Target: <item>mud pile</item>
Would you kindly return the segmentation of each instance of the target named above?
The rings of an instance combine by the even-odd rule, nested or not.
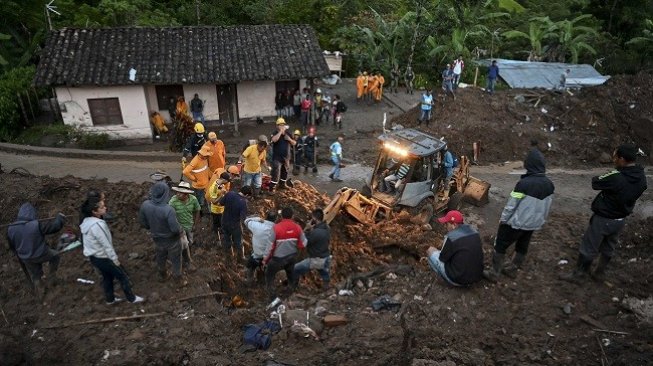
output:
[[[537,139],[547,158],[549,165],[575,167],[610,162],[610,155],[615,146],[624,142],[633,142],[650,157],[653,149],[653,106],[650,102],[653,97],[653,75],[646,73],[635,75],[623,75],[612,77],[605,85],[570,91],[572,94],[540,90],[512,90],[500,91],[491,96],[477,89],[459,89],[455,102],[450,97],[443,102],[441,90],[437,90],[437,102],[430,127],[417,127],[437,136],[443,136],[452,150],[472,157],[472,142],[481,141],[480,163],[501,163],[505,161],[522,159],[531,139]],[[415,108],[391,121],[407,127],[416,127],[420,109]]]

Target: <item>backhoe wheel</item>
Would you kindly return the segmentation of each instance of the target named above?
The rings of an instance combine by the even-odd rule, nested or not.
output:
[[[372,194],[371,189],[366,183],[361,189],[360,192],[363,196],[367,198],[371,198]]]
[[[426,198],[421,201],[417,206],[413,207],[407,209],[411,216],[411,221],[421,224],[431,224],[431,220],[433,219],[434,213],[433,200],[430,198]]]
[[[460,210],[462,206],[462,204],[463,196],[461,192],[456,191],[454,194],[449,197],[449,201],[447,203],[447,211],[456,210]]]

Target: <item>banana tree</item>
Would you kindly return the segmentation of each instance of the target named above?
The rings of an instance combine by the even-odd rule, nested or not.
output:
[[[653,46],[653,19],[645,19],[644,24],[645,28],[642,32],[642,36],[635,37],[626,42],[626,45],[634,45]]]
[[[558,61],[565,62],[567,54],[571,54],[571,63],[578,63],[580,53],[584,50],[592,54],[598,53],[590,44],[594,36],[598,36],[598,32],[595,28],[577,24],[584,20],[593,17],[588,14],[583,14],[571,20],[564,20],[556,22],[549,30],[556,33],[559,47],[558,56]]]
[[[543,44],[546,40],[555,36],[555,34],[550,30],[553,26],[553,22],[547,17],[535,17],[530,20],[528,27],[528,33],[518,30],[512,30],[504,32],[502,36],[508,39],[524,39],[529,41],[531,50],[527,51],[529,54],[529,60],[533,61],[541,59],[542,54]]]

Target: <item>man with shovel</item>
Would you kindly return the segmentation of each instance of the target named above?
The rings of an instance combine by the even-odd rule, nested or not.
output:
[[[23,203],[19,209],[17,220],[9,226],[7,236],[10,248],[14,251],[27,273],[36,293],[37,298],[42,299],[46,290],[42,282],[43,272],[43,263],[49,262],[49,275],[48,277],[49,285],[54,286],[57,282],[56,272],[58,268],[60,260],[59,253],[49,247],[45,241],[45,236],[51,234],[55,233],[62,229],[65,221],[65,215],[59,212],[54,219],[41,221],[37,219],[37,212],[35,207],[30,203]]]

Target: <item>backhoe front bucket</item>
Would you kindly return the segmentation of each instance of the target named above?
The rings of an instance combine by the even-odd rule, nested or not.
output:
[[[490,183],[471,176],[470,176],[466,183],[465,188],[463,192],[463,197],[465,201],[472,204],[476,206],[481,206],[487,204],[489,201],[489,190],[491,186]]]

